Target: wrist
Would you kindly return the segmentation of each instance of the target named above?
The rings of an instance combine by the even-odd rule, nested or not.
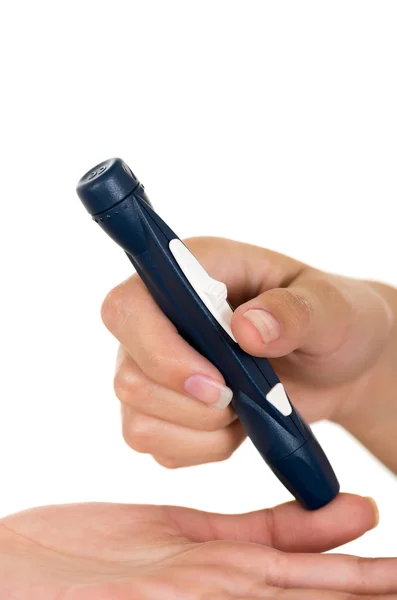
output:
[[[387,285],[370,282],[371,288],[377,292],[390,316],[390,326],[388,336],[375,364],[362,375],[356,382],[355,402],[350,410],[339,414],[335,421],[343,427],[363,444],[378,458],[397,474],[397,448],[395,443],[397,428],[397,290]]]

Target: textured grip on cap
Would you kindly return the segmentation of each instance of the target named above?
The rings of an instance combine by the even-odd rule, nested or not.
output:
[[[88,212],[92,215],[100,213],[109,209],[126,198],[130,194],[139,186],[139,182],[131,170],[121,158],[112,158],[97,165],[85,174],[80,180],[77,186],[77,193]]]

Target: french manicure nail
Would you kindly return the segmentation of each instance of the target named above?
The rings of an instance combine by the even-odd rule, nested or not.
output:
[[[265,344],[275,341],[280,337],[281,332],[279,323],[270,313],[263,309],[250,309],[245,312],[243,316],[253,323],[259,332]]]
[[[195,398],[217,409],[221,410],[227,407],[231,402],[233,395],[232,390],[226,386],[206,376],[200,375],[193,375],[186,380],[184,384],[184,388],[186,392]]]
[[[373,508],[374,514],[374,523],[372,527],[372,529],[374,529],[378,526],[380,519],[380,515],[378,506],[375,500],[371,497],[367,497]]]

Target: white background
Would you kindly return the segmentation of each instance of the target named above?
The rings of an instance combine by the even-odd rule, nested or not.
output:
[[[78,178],[95,163],[114,155],[123,156],[144,183],[154,205],[181,237],[212,234],[252,242],[286,253],[324,269],[359,277],[372,277],[397,285],[395,204],[397,151],[397,4],[391,0],[375,1],[182,1],[96,2],[4,2],[0,17],[1,85],[0,144],[1,258],[1,384],[0,443],[1,471],[0,514],[34,505],[89,500],[178,504],[225,512],[238,512],[272,505],[290,498],[248,442],[227,463],[170,472],[126,447],[120,433],[119,410],[112,388],[115,342],[100,323],[99,307],[107,291],[130,274],[130,265],[119,250],[94,226],[73,191]],[[375,496],[382,510],[381,526],[344,550],[365,555],[397,555],[396,479],[345,433],[328,423],[314,426],[346,491]]]

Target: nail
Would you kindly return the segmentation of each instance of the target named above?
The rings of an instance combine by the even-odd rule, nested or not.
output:
[[[380,520],[380,515],[378,506],[375,500],[371,497],[366,497],[366,498],[371,504],[373,508],[374,514],[374,523],[371,529],[375,529],[378,525]]]
[[[185,391],[196,399],[201,401],[217,409],[221,410],[227,407],[231,402],[233,395],[232,390],[226,386],[206,376],[200,375],[194,375],[185,380],[184,387]]]
[[[250,309],[242,315],[253,323],[259,332],[265,344],[275,341],[280,337],[281,333],[280,324],[270,313],[263,309]]]

